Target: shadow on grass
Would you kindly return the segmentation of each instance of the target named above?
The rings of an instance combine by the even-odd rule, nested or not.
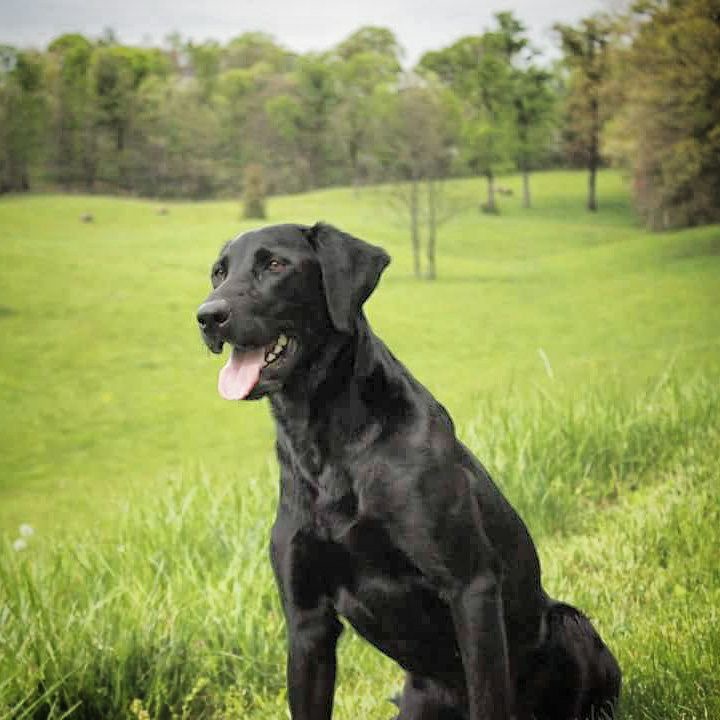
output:
[[[717,233],[711,236],[698,238],[692,243],[686,242],[679,246],[671,249],[669,255],[669,260],[681,260],[695,258],[720,256],[720,228],[718,228]]]

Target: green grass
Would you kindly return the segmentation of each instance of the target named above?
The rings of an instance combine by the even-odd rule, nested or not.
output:
[[[225,202],[169,204],[170,215],[157,216],[154,203],[97,197],[30,196],[0,199],[0,719],[41,718],[214,717],[283,718],[285,714],[283,628],[266,556],[267,532],[276,499],[271,426],[265,405],[221,402],[214,388],[220,361],[203,349],[194,325],[194,309],[208,291],[207,269],[221,242],[249,225],[239,221],[239,205]],[[577,173],[546,173],[534,178],[535,210],[520,209],[518,178],[503,179],[516,196],[504,199],[500,217],[481,216],[476,209],[483,186],[477,181],[454,181],[448,191],[468,207],[443,226],[439,243],[439,281],[430,284],[412,279],[408,234],[380,189],[327,191],[271,200],[269,222],[326,220],[387,248],[394,259],[367,311],[374,326],[395,352],[452,412],[462,438],[478,453],[524,516],[539,543],[548,591],[589,611],[625,669],[624,717],[635,720],[720,718],[720,645],[716,631],[720,604],[719,526],[720,330],[720,227],[650,236],[634,224],[620,176],[605,172],[600,179],[601,212],[591,216],[583,210],[584,177]],[[401,684],[398,669],[348,632],[342,642],[336,717],[390,718],[393,710],[386,700]],[[20,522],[36,528],[24,552],[12,548]],[[95,223],[80,224],[83,212],[93,212]]]
[[[207,270],[221,242],[249,224],[238,221],[240,206],[232,203],[170,204],[170,215],[158,217],[154,203],[96,197],[37,196],[0,200],[0,332],[0,399],[6,420],[0,428],[0,527],[9,530],[26,521],[45,531],[85,526],[90,517],[105,526],[135,491],[150,495],[166,473],[194,469],[199,462],[255,475],[267,466],[273,431],[265,407],[222,403],[214,389],[220,362],[204,350],[195,327],[194,310],[208,292]],[[578,173],[551,173],[535,178],[535,210],[522,211],[517,198],[504,199],[501,217],[481,216],[474,207],[482,189],[479,181],[455,182],[451,189],[469,208],[443,227],[439,243],[439,280],[433,284],[413,281],[407,232],[379,191],[336,190],[271,200],[269,221],[325,219],[389,248],[394,260],[369,306],[370,318],[391,347],[462,423],[472,418],[480,398],[495,389],[564,385],[580,389],[616,374],[629,387],[661,374],[672,356],[680,370],[717,365],[720,231],[714,227],[657,236],[634,227],[619,175],[602,174],[599,188],[606,208],[594,217],[583,211],[584,178]],[[78,217],[87,210],[95,215],[94,224],[81,224]],[[555,381],[547,377],[546,357]]]
[[[147,506],[132,506],[111,541],[89,532],[54,545],[32,537],[25,553],[13,552],[8,543],[0,554],[0,627],[7,652],[0,652],[0,717],[60,717],[68,709],[77,718],[125,718],[135,699],[153,716],[284,718],[284,630],[267,559],[267,541],[274,503],[267,478],[235,478],[199,473],[169,480],[161,496]],[[580,605],[593,616],[625,669],[624,718],[715,718],[720,712],[720,644],[716,630],[719,613],[720,489],[714,464],[720,447],[720,387],[701,378],[654,385],[632,397],[593,395],[589,400],[539,397],[534,401],[484,406],[477,422],[491,430],[491,442],[483,442],[472,428],[465,437],[502,480],[503,489],[526,514],[540,543],[546,586],[552,594]],[[342,643],[337,718],[390,718],[391,709],[385,700],[402,686],[399,670],[347,632]],[[608,472],[594,471],[601,483],[586,485],[599,456]],[[563,471],[542,459],[560,450]],[[670,408],[670,419],[652,407]]]

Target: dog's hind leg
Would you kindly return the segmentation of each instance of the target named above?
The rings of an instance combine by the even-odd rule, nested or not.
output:
[[[467,714],[457,706],[456,699],[453,694],[427,679],[416,675],[407,674],[403,692],[398,701],[400,713],[394,720],[467,720]]]

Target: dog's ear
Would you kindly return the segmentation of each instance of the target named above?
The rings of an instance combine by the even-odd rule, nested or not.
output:
[[[390,261],[389,255],[383,250],[324,223],[318,223],[307,230],[308,241],[315,250],[319,260],[326,299],[331,321],[337,330],[346,333],[352,333],[356,316],[360,313],[362,306],[377,285],[381,274]]]

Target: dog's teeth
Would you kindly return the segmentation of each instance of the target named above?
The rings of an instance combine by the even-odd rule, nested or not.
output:
[[[266,361],[268,362],[272,362],[276,359],[276,355],[273,353],[269,353],[266,357]]]
[[[273,351],[276,355],[279,355],[282,351],[283,350],[282,346],[278,343],[277,343],[274,348]]]
[[[288,338],[283,334],[281,334],[278,339],[277,344],[281,346],[281,347],[285,347],[286,346],[288,342]]]

